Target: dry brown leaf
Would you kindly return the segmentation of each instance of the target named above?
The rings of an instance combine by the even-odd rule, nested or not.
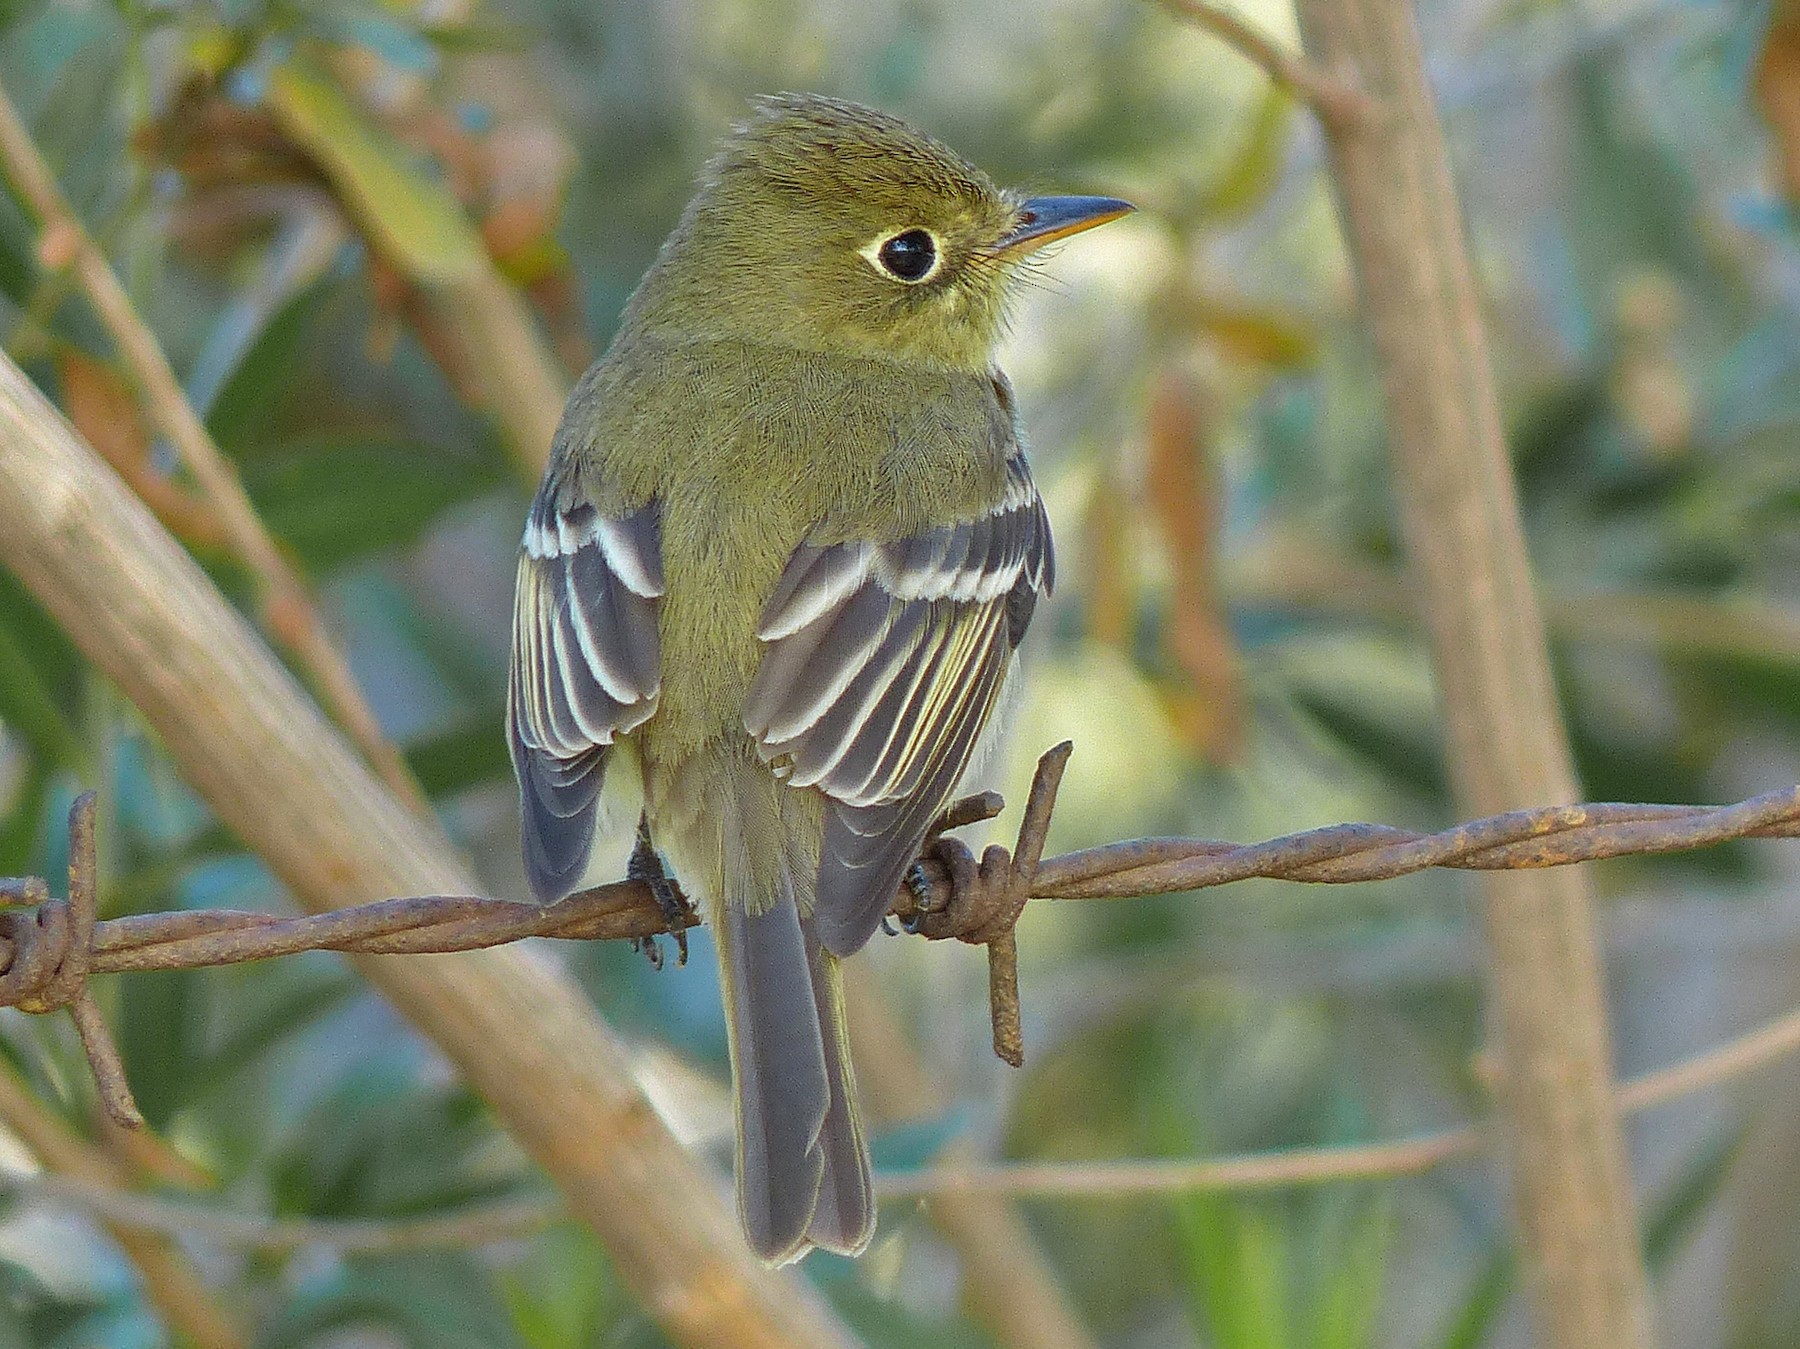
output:
[[[1771,132],[1780,181],[1790,201],[1800,202],[1800,7],[1787,3],[1779,5],[1772,17],[1753,72],[1752,91],[1757,108]]]
[[[1098,641],[1120,649],[1129,649],[1133,624],[1133,587],[1129,569],[1125,536],[1131,511],[1117,483],[1109,476],[1098,482],[1088,501],[1083,524],[1087,568],[1085,598],[1088,633]]]
[[[223,548],[227,536],[223,526],[207,503],[155,469],[150,456],[151,444],[137,402],[121,377],[108,366],[74,349],[65,349],[57,358],[65,411],[70,421],[169,529],[193,547]]]
[[[1222,514],[1217,480],[1206,445],[1207,426],[1202,392],[1191,378],[1168,366],[1155,379],[1147,419],[1148,456],[1146,490],[1152,514],[1170,552],[1174,576],[1166,634],[1167,649],[1186,678],[1185,686],[1168,692],[1169,711],[1182,737],[1211,762],[1233,762],[1242,748],[1244,716],[1239,657],[1223,605],[1216,573],[1216,542]]]

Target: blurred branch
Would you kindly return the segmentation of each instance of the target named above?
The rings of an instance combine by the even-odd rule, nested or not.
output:
[[[1379,129],[1327,121],[1324,128],[1341,223],[1382,381],[1403,537],[1431,644],[1443,706],[1448,765],[1459,809],[1476,814],[1577,797],[1578,787],[1551,676],[1543,618],[1535,594],[1482,316],[1444,137],[1426,70],[1411,0],[1299,0],[1297,11],[1306,54],[1333,71],[1348,71],[1385,109]],[[1650,1343],[1648,1285],[1612,1075],[1612,1051],[1588,878],[1576,870],[1537,876],[1490,874],[1482,882],[1492,995],[1488,1007],[1500,1068],[1496,1084],[1522,1259],[1545,1341],[1556,1349],[1647,1349]],[[1648,821],[1621,826],[1628,832],[1660,827]]]
[[[1473,1124],[1389,1143],[1294,1149],[1202,1159],[1153,1159],[1125,1162],[1023,1163],[965,1167],[940,1166],[878,1177],[878,1189],[883,1198],[970,1191],[1041,1197],[1196,1191],[1239,1191],[1411,1176],[1489,1149],[1495,1140],[1492,1124]],[[1623,1114],[1634,1115],[1737,1079],[1800,1052],[1800,1012],[1793,1012],[1714,1048],[1620,1084],[1616,1101]]]
[[[1751,596],[1706,596],[1642,592],[1566,593],[1548,589],[1541,598],[1545,617],[1555,635],[1565,640],[1654,646],[1671,653],[1741,657],[1800,664],[1800,611]],[[1300,540],[1265,541],[1226,566],[1226,593],[1232,603],[1265,606],[1287,606],[1315,613],[1400,622],[1417,621],[1420,607],[1404,576],[1380,566]]]
[[[389,786],[417,812],[430,809],[397,748],[385,737],[345,660],[332,643],[309,592],[262,523],[234,471],[189,402],[153,333],[141,318],[98,245],[82,226],[8,96],[0,89],[0,166],[41,225],[40,260],[51,271],[69,270],[111,336],[127,369],[141,390],[151,417],[168,439],[200,487],[215,524],[257,580],[263,626],[289,650],[314,683],[328,708]]]
[[[399,893],[467,893],[476,883],[436,824],[409,812],[366,768],[185,551],[78,437],[16,366],[0,358],[0,556],[97,667],[130,698],[187,781],[304,905],[317,911]],[[694,1349],[826,1349],[852,1340],[822,1299],[800,1280],[761,1268],[744,1244],[715,1177],[685,1152],[635,1084],[624,1048],[573,982],[546,962],[512,951],[474,951],[417,961],[354,956],[358,969],[435,1042],[606,1245],[624,1284],[673,1342]]]
[[[1362,90],[1279,45],[1273,38],[1228,6],[1209,0],[1158,0],[1169,13],[1219,38],[1261,69],[1275,83],[1288,89],[1313,108],[1326,123],[1346,125],[1367,120],[1376,109],[1373,100]]]
[[[393,1219],[316,1219],[267,1217],[137,1193],[93,1179],[62,1175],[0,1172],[0,1192],[70,1203],[111,1224],[134,1231],[205,1240],[219,1246],[280,1254],[317,1246],[342,1254],[379,1254],[446,1247],[466,1249],[523,1237],[570,1218],[565,1205],[546,1199],[530,1199],[475,1207],[443,1214]]]
[[[111,1235],[142,1275],[146,1297],[161,1314],[169,1328],[200,1349],[247,1349],[251,1341],[248,1331],[216,1301],[185,1254],[165,1235],[157,1235],[137,1223],[101,1216]],[[0,1121],[44,1166],[58,1175],[42,1177],[46,1188],[61,1183],[127,1200],[130,1176],[118,1161],[76,1134],[64,1120],[44,1107],[10,1066],[0,1062]]]
[[[979,863],[955,841],[933,836],[913,882],[898,893],[890,911],[910,932],[988,946],[996,1054],[1016,1066],[1023,1061],[1013,929],[1028,899],[1100,899],[1199,890],[1255,877],[1339,884],[1389,879],[1433,867],[1491,871],[1542,868],[1626,856],[1683,851],[1746,837],[1800,837],[1800,785],[1719,807],[1616,804],[1574,805],[1510,812],[1428,835],[1378,824],[1342,824],[1246,845],[1191,839],[1139,839],[1039,860],[1069,746],[1065,741],[1042,756],[1013,854],[991,845]],[[85,985],[90,974],[211,967],[322,949],[370,956],[463,952],[533,937],[646,940],[696,924],[693,916],[673,927],[644,882],[624,881],[586,889],[548,906],[472,896],[429,895],[391,899],[299,918],[230,910],[186,910],[97,920],[94,911],[93,793],[85,793],[70,811],[70,898],[51,898],[42,878],[0,879],[0,901],[31,906],[0,912],[0,1004],[38,1013],[73,1007],[105,1105],[122,1124],[136,1117],[118,1058]],[[1002,807],[997,794],[984,793],[953,805],[936,832],[993,817]]]
[[[1493,1142],[1491,1126],[1475,1124],[1386,1143],[1290,1149],[1194,1159],[977,1164],[962,1158],[924,1168],[878,1173],[876,1190],[885,1199],[928,1197],[945,1204],[979,1194],[1042,1198],[1074,1198],[1202,1191],[1254,1191],[1356,1181],[1389,1180],[1416,1175],[1487,1150]],[[389,1220],[325,1220],[272,1218],[129,1193],[113,1183],[78,1176],[7,1176],[0,1187],[70,1202],[119,1227],[205,1239],[226,1246],[280,1253],[314,1245],[342,1252],[376,1253],[444,1246],[469,1247],[523,1236],[567,1217],[565,1207],[550,1200],[520,1200],[426,1216]],[[1800,1051],[1800,1011],[1702,1053],[1620,1084],[1619,1109],[1631,1116],[1745,1076]],[[0,1090],[0,1120],[11,1124],[7,1096]]]
[[[444,185],[400,166],[402,161],[386,132],[369,120],[325,69],[297,55],[273,72],[267,95],[270,108],[288,136],[312,157],[377,253],[416,291],[402,301],[422,340],[453,382],[494,418],[527,484],[533,487],[543,469],[568,391],[568,377],[550,350],[520,292],[502,276],[480,234]]]

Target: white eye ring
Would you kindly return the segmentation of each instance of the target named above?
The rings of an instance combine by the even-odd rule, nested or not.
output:
[[[942,269],[943,249],[937,234],[922,227],[912,226],[883,234],[858,251],[872,267],[885,278],[908,285],[918,285],[930,280]],[[921,262],[925,264],[921,270],[911,270]]]

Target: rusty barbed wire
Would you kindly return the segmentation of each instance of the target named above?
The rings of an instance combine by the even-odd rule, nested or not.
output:
[[[991,844],[979,860],[947,831],[995,817],[1004,803],[990,791],[957,801],[934,828],[912,880],[896,897],[891,914],[911,933],[987,946],[995,1052],[1012,1064],[1023,1062],[1014,927],[1028,901],[1116,898],[1203,889],[1253,878],[1340,884],[1395,878],[1433,867],[1479,870],[1547,867],[1627,856],[1684,851],[1749,837],[1800,838],[1800,784],[1720,807],[1603,803],[1520,810],[1426,834],[1377,824],[1341,824],[1251,844],[1175,838],[1140,839],[1040,860],[1070,746],[1066,741],[1041,756],[1014,849]],[[70,808],[70,894],[54,898],[42,878],[1,878],[0,938],[0,1004],[39,1014],[69,1008],[107,1113],[127,1128],[141,1125],[120,1058],[87,983],[92,974],[223,966],[316,950],[391,956],[462,951],[536,938],[651,941],[699,923],[693,913],[671,923],[645,882],[628,880],[586,889],[548,906],[475,896],[414,896],[299,917],[223,909],[153,913],[102,920],[97,917],[93,792]]]

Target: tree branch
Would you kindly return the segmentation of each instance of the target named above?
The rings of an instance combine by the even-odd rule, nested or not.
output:
[[[0,88],[0,166],[41,224],[40,259],[51,270],[69,269],[111,337],[152,418],[199,484],[211,515],[257,582],[264,626],[291,653],[316,686],[327,707],[392,790],[418,812],[430,809],[397,748],[384,735],[341,653],[334,647],[308,589],[262,524],[237,475],[190,404],[158,342],[136,310],[100,248],[83,227],[43,159],[17,109]]]
[[[1288,89],[1309,105],[1328,124],[1349,125],[1368,120],[1375,110],[1375,103],[1365,92],[1308,62],[1303,56],[1284,49],[1271,37],[1228,6],[1210,0],[1158,0],[1169,13],[1219,38],[1261,69],[1274,83]]]
[[[471,892],[476,885],[440,831],[404,808],[356,758],[178,543],[75,435],[13,363],[0,361],[0,555],[92,660],[130,697],[190,783],[305,905],[317,911],[394,894]],[[742,1240],[716,1180],[683,1151],[633,1082],[622,1047],[570,979],[520,952],[486,951],[410,960],[355,956],[359,969],[439,1045],[609,1248],[623,1281],[676,1343],[701,1349],[828,1349],[851,1341],[819,1297],[800,1282],[758,1266]]]
[[[1307,55],[1330,69],[1348,71],[1385,109],[1379,131],[1336,122],[1324,128],[1343,226],[1383,384],[1403,533],[1442,693],[1449,767],[1460,810],[1482,813],[1577,797],[1571,758],[1552,684],[1542,616],[1535,596],[1481,314],[1445,145],[1409,0],[1299,0],[1297,10]],[[1524,1264],[1548,1343],[1559,1349],[1646,1349],[1650,1342],[1648,1289],[1611,1074],[1612,1056],[1589,886],[1579,871],[1487,877],[1483,882],[1492,989],[1489,1007],[1501,1070],[1497,1084]]]

